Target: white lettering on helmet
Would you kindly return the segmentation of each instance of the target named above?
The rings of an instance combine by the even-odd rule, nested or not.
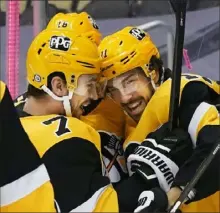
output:
[[[130,34],[139,40],[141,40],[146,36],[145,32],[140,29],[136,28],[132,28],[129,32]]]
[[[50,48],[53,49],[64,51],[68,51],[71,45],[71,41],[68,37],[58,36],[52,36],[50,40]]]

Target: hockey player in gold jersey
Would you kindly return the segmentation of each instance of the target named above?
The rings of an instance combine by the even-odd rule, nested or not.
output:
[[[28,84],[27,95],[27,99],[23,108],[23,115],[21,115],[21,122],[31,141],[37,150],[48,171],[54,191],[56,203],[58,211],[67,211],[86,212],[101,211],[118,212],[118,203],[117,194],[111,185],[108,177],[103,175],[106,171],[102,161],[100,137],[98,133],[91,127],[78,119],[86,110],[91,101],[98,98],[97,90],[100,71],[100,59],[98,53],[97,46],[90,40],[86,37],[76,35],[71,31],[44,30],[34,38],[28,50],[26,63]]]
[[[89,125],[79,120],[80,116],[89,113],[91,101],[98,99],[103,93],[100,81],[104,77],[101,77],[100,69],[101,61],[98,52],[97,46],[85,36],[77,36],[72,31],[64,30],[60,31],[56,30],[44,30],[36,37],[30,46],[27,55],[27,77],[28,81],[27,98],[20,114],[22,123],[31,140],[47,168],[54,190],[57,209],[60,211],[91,212],[118,212],[133,211],[137,205],[138,198],[142,191],[148,189],[148,187],[139,175],[135,174],[128,178],[125,178],[119,183],[112,185],[109,178],[102,160],[100,134]],[[133,193],[129,193],[131,189]]]
[[[152,132],[159,128],[162,124],[162,128],[168,120],[171,84],[171,80],[164,67],[158,51],[148,34],[141,30],[135,27],[126,27],[104,38],[99,46],[100,55],[103,59],[102,64],[102,75],[109,80],[107,87],[108,93],[117,103],[121,105],[128,114],[137,122],[137,126],[134,132],[129,136],[124,144],[124,150],[127,157],[129,170],[133,173],[132,166],[139,162],[140,169],[141,162],[149,164],[157,175],[151,174],[151,179],[156,178],[168,193],[168,198],[171,205],[180,194],[182,189],[190,180],[201,162],[207,155],[219,136],[219,113],[215,105],[220,93],[220,88],[219,83],[198,75],[188,74],[183,75],[181,81],[181,92],[179,122],[179,126],[190,134],[194,150],[189,159],[178,172],[178,167],[177,163],[171,163],[171,169],[176,177],[172,183],[167,183],[161,171],[147,160],[140,154],[143,150],[147,150],[145,146],[149,146],[145,141],[156,147],[157,138],[147,138],[152,136]],[[195,199],[199,200],[208,196],[209,197],[200,201],[191,203],[183,208],[183,211],[200,212],[204,211],[219,212],[219,199],[218,192],[212,196],[218,190],[218,186],[214,185],[211,190],[203,190],[206,181],[203,181],[195,187],[197,191]],[[215,184],[218,183],[218,173],[216,173]],[[142,171],[144,170],[139,169],[145,177],[150,177]],[[137,146],[140,147],[134,152]],[[163,147],[166,151],[168,147]],[[168,160],[167,156],[162,156]],[[131,161],[136,161],[133,165]],[[194,199],[189,197],[189,201]],[[170,186],[172,188],[169,192]]]
[[[116,183],[122,179],[127,176],[127,172],[124,160],[122,149],[122,144],[124,140],[130,133],[135,125],[130,119],[123,111],[120,105],[116,104],[111,98],[107,97],[103,98],[103,101],[101,97],[97,100],[92,102],[90,106],[90,111],[93,107],[95,109],[87,115],[79,117],[82,121],[88,124],[98,131],[101,136],[102,140],[102,152],[104,160],[110,176],[111,182]],[[65,14],[61,13],[56,14],[50,21],[48,24],[47,29],[53,30],[64,31],[68,29],[72,31],[76,34],[83,35],[87,37],[98,45],[101,40],[101,34],[99,30],[98,26],[95,21],[90,15],[85,12],[80,13],[69,13]],[[27,94],[25,92],[15,100],[15,105],[18,110],[23,108]]]
[[[11,97],[7,87],[1,80],[0,82],[0,143],[1,147],[0,162],[1,173],[0,182],[0,192],[1,196],[0,203],[0,212],[55,212],[54,194],[48,173],[45,166],[42,162],[39,155],[22,127]]]

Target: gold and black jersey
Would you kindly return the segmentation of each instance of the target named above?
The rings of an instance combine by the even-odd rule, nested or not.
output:
[[[103,157],[103,160],[107,168],[111,182],[116,183],[120,181],[128,176],[122,149],[122,147],[124,140],[131,132],[134,128],[135,124],[124,112],[121,107],[114,102],[110,97],[106,97],[92,112],[85,116],[81,116],[81,120],[92,127],[100,133],[101,139],[101,149]],[[16,98],[14,103],[18,112],[22,113],[23,108],[27,98],[27,94],[25,93]]]
[[[189,132],[194,146],[194,154],[190,159],[188,165],[189,167],[181,168],[179,175],[175,178],[176,185],[180,185],[185,186],[195,173],[197,167],[208,153],[219,136],[220,132],[219,125],[219,112],[216,106],[218,99],[219,101],[220,87],[220,83],[198,75],[188,74],[184,74],[181,78],[179,117],[179,125]],[[127,156],[130,153],[136,145],[141,143],[147,136],[151,132],[156,130],[161,125],[168,122],[170,97],[171,79],[169,79],[161,85],[155,93],[148,104],[135,130],[125,142],[124,145],[124,149]],[[201,212],[205,211],[214,212],[219,212],[219,192],[205,199],[190,204],[183,208],[183,211],[194,212]],[[214,186],[212,184],[213,192],[218,191],[218,182],[216,178]],[[200,184],[201,189],[197,192],[203,192],[203,198],[211,194],[202,190],[202,184]]]
[[[55,212],[54,199],[54,195],[53,190],[47,170],[44,164],[43,164],[37,151],[31,142],[28,136],[23,129],[7,87],[4,83],[0,81],[0,146],[1,144],[0,163],[1,172],[0,179],[0,191],[1,195],[0,202],[0,211],[3,212]]]
[[[186,74],[182,76],[181,80],[180,97],[181,97],[180,104],[180,109],[182,109],[180,116],[180,126],[184,127],[184,128],[189,130],[194,143],[196,143],[198,133],[205,124],[208,124],[203,120],[203,116],[210,110],[214,109],[216,116],[218,112],[211,102],[216,98],[217,98],[220,92],[220,87],[219,83],[203,77],[198,75]],[[150,132],[154,131],[161,125],[168,121],[169,111],[170,96],[171,84],[171,79],[169,79],[161,85],[157,90],[153,96],[145,109],[137,126],[135,130],[127,139],[124,144],[124,150],[133,142],[141,143]],[[201,102],[206,102],[206,104]]]
[[[99,134],[90,126],[75,118],[56,115],[47,115],[45,116],[25,116],[21,117],[21,122],[31,141],[37,150],[48,171],[54,191],[57,205],[57,208],[65,212],[73,211],[78,212],[99,212],[103,211],[114,212],[118,212],[118,205],[117,194],[111,185],[108,177],[104,176],[105,168],[102,162],[100,138]]]
[[[125,161],[124,159],[122,146],[124,141],[125,136],[125,132],[126,118],[125,114],[121,107],[114,102],[111,98],[107,97],[90,113],[86,116],[81,116],[81,120],[91,126],[99,132],[101,138],[101,142],[103,159],[109,174],[110,179],[112,183],[116,183],[120,181],[128,176]]]
[[[113,189],[108,178],[103,175],[108,174],[107,169],[102,163],[102,159],[106,160],[102,155],[103,147],[100,141],[100,137],[103,139],[107,134],[107,140],[111,139],[112,145],[116,144],[117,140],[106,130],[113,131],[117,128],[112,117],[112,126],[108,129],[107,121],[100,116],[92,114],[93,118],[88,120],[89,125],[79,120],[56,115],[44,116],[28,116],[25,112],[19,111],[24,127],[38,151],[48,169],[54,189],[57,202],[60,209],[64,211],[68,210],[88,212],[100,212],[105,211],[114,212],[121,211],[126,212],[131,212],[136,208],[139,195],[144,190],[148,189],[145,183],[140,177],[135,175],[129,178],[124,178],[119,182],[115,183]],[[109,174],[111,180],[119,180],[117,171],[113,171],[115,167],[121,169],[115,161],[112,167],[113,175]],[[96,132],[91,126],[102,129],[105,134]],[[105,121],[106,124],[99,123],[96,121]],[[132,189],[132,194],[128,192]],[[133,124],[130,121],[129,125]]]

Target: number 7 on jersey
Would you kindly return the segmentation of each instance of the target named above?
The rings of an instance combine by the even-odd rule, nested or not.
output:
[[[43,122],[44,125],[50,125],[55,122],[59,122],[58,123],[57,131],[55,131],[55,134],[59,137],[67,133],[71,132],[71,131],[67,126],[67,118],[63,116],[57,116]]]

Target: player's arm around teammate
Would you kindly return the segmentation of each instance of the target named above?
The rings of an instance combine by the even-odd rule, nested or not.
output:
[[[55,212],[54,193],[47,170],[38,153],[23,128],[18,116],[8,89],[4,83],[0,81],[0,151],[1,149],[0,160],[1,175],[0,182],[0,191],[1,195],[0,204],[0,211],[3,212]]]
[[[129,115],[138,123],[136,128],[124,145],[125,153],[128,157],[128,162],[136,161],[150,165],[142,155],[140,157],[141,149],[145,150],[156,146],[157,153],[159,150],[156,144],[161,144],[168,148],[170,143],[169,140],[157,139],[157,135],[149,139],[149,134],[168,121],[171,80],[165,77],[166,71],[164,67],[158,51],[148,34],[135,27],[127,27],[103,39],[99,47],[101,57],[103,58],[102,68],[103,74],[108,80],[107,90],[113,99],[120,104]],[[187,175],[183,176],[182,169],[178,174],[182,177],[175,180],[182,179],[183,187],[188,182],[201,162],[217,140],[219,134],[212,133],[218,131],[219,119],[218,111],[214,105],[215,100],[219,95],[219,84],[207,78],[192,74],[190,75],[184,75],[181,80],[181,88],[180,115],[179,122],[182,129],[192,140],[188,147],[188,152],[182,151],[182,155],[176,155],[176,160],[173,156],[165,155],[179,167],[175,170],[175,166],[169,165],[170,169],[175,176],[184,161],[191,156],[190,171]],[[163,175],[159,175],[159,167],[151,165],[161,186],[164,180]],[[136,159],[130,156],[141,143],[141,147],[136,150]],[[200,161],[193,156],[199,155],[196,153],[200,153]],[[167,192],[172,183],[171,181],[166,189]],[[207,139],[208,134],[214,135]],[[168,137],[170,135],[165,135],[164,138]],[[181,164],[177,165],[180,159]],[[145,176],[149,176],[149,174],[145,173]],[[193,147],[193,155],[191,152]],[[143,141],[148,142],[143,144]]]
[[[118,203],[117,194],[111,185],[108,177],[104,176],[104,167],[102,161],[100,139],[99,134],[92,128],[79,120],[79,118],[82,114],[86,114],[86,109],[92,101],[98,99],[97,88],[100,71],[100,61],[97,46],[90,40],[83,36],[77,36],[71,31],[66,30],[62,31],[44,30],[35,37],[28,50],[26,63],[27,67],[27,78],[28,82],[27,99],[24,105],[21,120],[24,128],[38,152],[48,171],[54,191],[57,209],[63,211],[83,211],[87,212],[98,211],[118,212]]]
[[[100,73],[100,60],[97,47],[94,43],[84,36],[76,36],[67,30],[62,32],[50,30],[44,30],[33,41],[28,51],[27,58],[27,76],[28,80],[27,99],[23,108],[24,111],[21,115],[21,120],[25,130],[28,134],[46,166],[48,170],[54,190],[57,208],[63,211],[86,211],[90,212],[95,211],[100,212],[105,211],[114,212],[127,210],[132,211],[136,206],[138,196],[145,187],[145,182],[136,174],[118,186],[113,188],[108,177],[104,176],[105,170],[102,161],[100,139],[99,135],[95,130],[78,119],[82,115],[89,112],[85,109],[90,106],[91,101],[98,99],[98,81]],[[128,186],[131,186],[135,184],[133,188],[132,193],[128,193]]]
[[[126,118],[124,112],[111,98],[105,97],[105,98],[99,93],[99,100],[92,100],[88,107],[83,109],[88,111],[85,116],[81,116],[79,119],[91,126],[98,131],[101,137],[102,153],[109,175],[111,182],[116,183],[128,176],[122,150],[121,148],[126,134],[128,134],[131,130],[131,122],[127,123],[126,133],[125,132],[125,120]],[[60,13],[56,14],[50,21],[45,29],[63,31],[69,30],[78,35],[83,35],[87,37],[91,40],[97,45],[99,45],[101,38],[101,34],[99,30],[98,26],[95,21],[90,15],[85,12],[79,13],[65,13],[67,14]],[[27,99],[27,91],[21,95],[15,100],[15,105],[19,113],[22,113],[23,108],[25,103]]]

